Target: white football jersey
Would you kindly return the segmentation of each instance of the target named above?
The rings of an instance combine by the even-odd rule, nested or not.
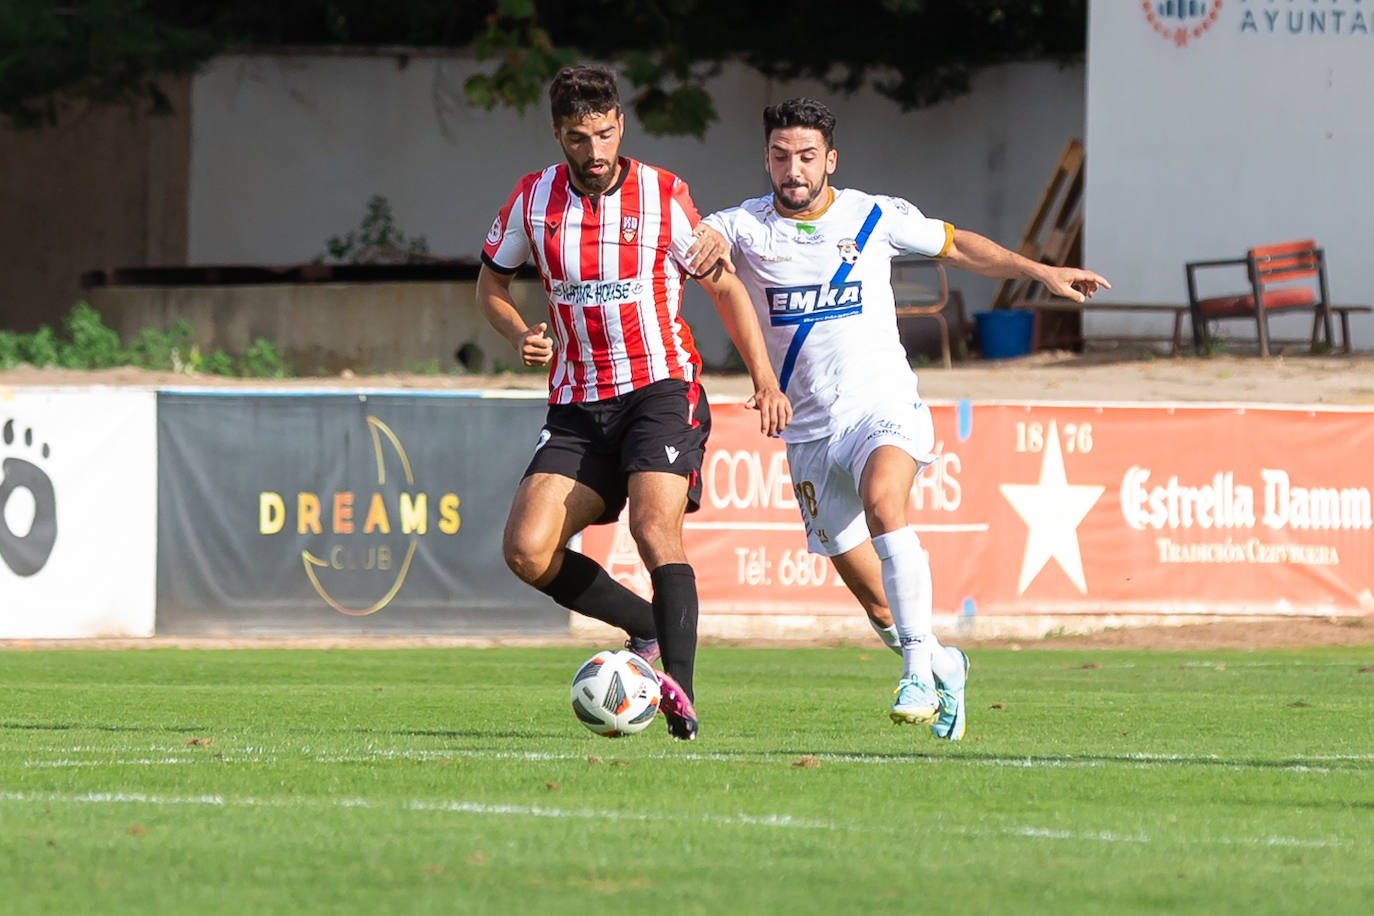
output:
[[[730,243],[737,271],[754,301],[773,366],[793,407],[793,418],[782,437],[790,443],[824,438],[842,425],[845,417],[880,400],[918,401],[917,384],[897,332],[890,260],[903,254],[944,255],[953,239],[953,226],[927,217],[906,200],[849,189],[835,189],[834,200],[824,212],[810,221],[785,218],[774,209],[772,195],[748,200],[739,206],[710,215],[704,222],[721,232]]]

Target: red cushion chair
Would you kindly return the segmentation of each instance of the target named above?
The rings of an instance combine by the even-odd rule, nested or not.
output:
[[[1312,349],[1317,347],[1319,331],[1324,331],[1326,345],[1330,347],[1332,340],[1331,308],[1322,249],[1309,239],[1250,248],[1245,258],[1190,262],[1185,265],[1194,339],[1195,352],[1204,352],[1209,342],[1208,321],[1249,317],[1256,321],[1260,356],[1269,356],[1268,313],[1305,309],[1313,311]],[[1197,276],[1199,271],[1215,268],[1235,268],[1246,267],[1250,287],[1243,292],[1199,298]]]

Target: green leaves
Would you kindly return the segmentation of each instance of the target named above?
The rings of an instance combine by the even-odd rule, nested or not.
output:
[[[473,46],[478,60],[501,58],[491,74],[475,74],[464,82],[464,90],[470,104],[488,111],[502,104],[522,112],[542,99],[548,84],[560,68],[574,62],[577,56],[569,49],[556,48],[546,31],[539,26],[532,3],[527,0],[498,0],[496,12],[487,18],[485,30],[474,39]]]
[[[396,227],[390,203],[385,196],[375,195],[368,200],[365,216],[358,228],[341,236],[331,236],[326,242],[327,257],[337,262],[359,264],[406,263],[418,256],[428,255],[428,241],[422,236],[408,236]],[[316,262],[322,262],[325,258],[317,258]]]
[[[169,100],[156,83],[164,75],[188,76],[220,50],[222,42],[207,31],[174,23],[147,9],[146,0],[88,0],[80,3],[56,4],[42,0],[9,0],[0,10],[0,117],[12,128],[34,128],[56,123],[63,109],[79,99],[97,103],[146,103],[153,111],[166,111]]]
[[[690,134],[702,139],[711,122],[718,119],[711,97],[698,85],[684,84],[670,91],[657,86],[647,89],[634,97],[633,106],[647,133],[654,135]]]
[[[185,318],[179,318],[167,329],[142,328],[127,348],[122,346],[118,333],[104,324],[98,311],[87,303],[80,301],[63,320],[63,335],[46,324],[31,334],[0,331],[0,370],[13,369],[25,364],[40,368],[50,366],[66,369],[91,370],[130,366],[156,371],[268,378],[292,377],[295,373],[291,360],[270,341],[260,337],[255,339],[236,360],[222,351],[203,353],[195,342],[193,328]]]
[[[4,0],[0,5],[0,121],[23,128],[55,123],[63,109],[75,101],[137,103],[159,111],[168,103],[158,84],[163,75],[187,75],[233,45],[265,50],[278,46],[335,45],[468,48],[491,69],[468,78],[463,88],[470,104],[483,109],[510,107],[522,112],[540,103],[556,70],[581,59],[615,63],[637,91],[630,103],[650,134],[702,135],[717,115],[703,86],[723,61],[742,61],[773,81],[810,80],[832,93],[850,93],[868,85],[906,110],[934,104],[966,92],[977,69],[1019,59],[1076,57],[1084,51],[1087,1],[1015,4],[1002,0],[854,0],[837,8],[833,0],[794,0],[783,13],[763,17],[735,0],[579,0],[578,4],[506,0],[392,0],[237,0],[232,4],[195,0]]]

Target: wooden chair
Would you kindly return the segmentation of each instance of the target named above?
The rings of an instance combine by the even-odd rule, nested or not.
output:
[[[952,368],[951,342],[949,323],[944,313],[951,301],[955,305],[957,330],[961,340],[966,333],[961,294],[957,291],[950,291],[944,266],[936,261],[924,258],[900,258],[892,261],[892,285],[897,318],[930,318],[938,322],[944,368]],[[933,282],[922,282],[913,275],[919,270],[934,270]]]
[[[1256,320],[1260,356],[1270,356],[1267,317],[1272,311],[1313,310],[1311,348],[1316,349],[1319,330],[1324,330],[1326,345],[1332,346],[1331,309],[1323,253],[1310,238],[1251,248],[1245,258],[1190,262],[1185,267],[1195,347],[1195,352],[1202,353],[1208,344],[1208,321],[1223,319],[1244,318]],[[1197,278],[1199,270],[1246,267],[1249,283],[1248,291],[1199,298]]]

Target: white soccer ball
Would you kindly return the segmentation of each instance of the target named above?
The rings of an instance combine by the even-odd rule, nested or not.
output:
[[[623,650],[606,650],[597,653],[580,666],[571,684],[571,705],[578,720],[592,732],[607,737],[619,737],[639,732],[648,726],[658,712],[661,696],[659,683],[652,667],[635,653]]]

